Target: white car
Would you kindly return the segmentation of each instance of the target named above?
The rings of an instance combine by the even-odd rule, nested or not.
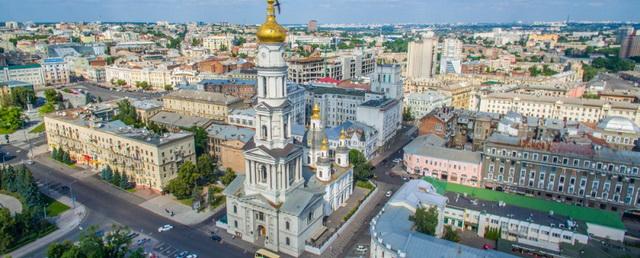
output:
[[[158,227],[158,232],[163,232],[171,230],[174,227],[171,225],[167,224],[163,226],[159,228]]]
[[[392,191],[387,191],[385,195],[387,197],[391,197],[392,195]]]
[[[185,257],[187,258],[196,258],[199,256],[196,254],[190,254]]]
[[[367,251],[367,247],[366,247],[363,245],[358,245],[356,249],[357,252],[361,253],[365,253]]]

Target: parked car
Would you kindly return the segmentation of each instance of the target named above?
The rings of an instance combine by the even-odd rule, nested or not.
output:
[[[211,234],[211,239],[215,241],[219,242],[223,239],[219,236],[214,234],[212,236]]]
[[[357,252],[361,253],[365,253],[367,251],[367,247],[363,245],[358,245],[356,249]]]
[[[385,195],[387,197],[391,197],[392,195],[392,191],[387,191]]]

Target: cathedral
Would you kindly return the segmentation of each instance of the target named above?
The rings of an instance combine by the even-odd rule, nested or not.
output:
[[[267,20],[258,28],[257,35],[259,43],[256,66],[258,71],[257,90],[257,103],[255,107],[255,135],[249,149],[245,153],[245,173],[237,177],[224,191],[227,201],[227,232],[258,246],[297,257],[304,253],[307,240],[322,233],[324,218],[345,203],[352,194],[353,186],[353,173],[348,160],[348,150],[346,146],[346,137],[341,136],[341,147],[336,150],[335,158],[329,157],[327,136],[322,138],[323,132],[317,135],[323,139],[311,144],[311,148],[316,149],[313,166],[306,167],[304,147],[293,143],[291,132],[293,121],[292,107],[287,97],[287,65],[284,58],[286,31],[276,20],[274,4],[276,0],[267,0]],[[319,110],[314,110],[314,116],[319,116]],[[310,133],[314,133],[312,126]]]

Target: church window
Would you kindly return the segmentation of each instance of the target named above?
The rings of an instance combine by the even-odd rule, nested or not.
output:
[[[286,237],[286,245],[290,245],[290,238],[288,237]]]
[[[238,228],[238,224],[237,220],[234,220],[234,227],[237,228]]]
[[[286,230],[289,230],[290,228],[290,224],[288,220],[287,222],[286,220],[285,225]]]
[[[233,207],[233,212],[236,213],[237,213],[237,207],[235,204]]]
[[[262,93],[265,98],[267,95],[267,82],[266,77],[263,77],[262,80],[263,81],[262,85],[263,91]]]
[[[262,183],[266,183],[267,179],[267,172],[266,165],[265,167],[264,165],[260,167],[260,180]]]
[[[267,138],[267,131],[268,133],[267,127],[268,126],[264,125],[262,127],[262,138],[266,140]]]

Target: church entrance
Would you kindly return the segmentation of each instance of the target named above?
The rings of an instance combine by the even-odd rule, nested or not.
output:
[[[256,237],[255,242],[255,244],[259,246],[263,246],[265,245],[266,235],[266,230],[265,226],[262,225],[258,225],[255,237]]]
[[[264,226],[260,225],[258,227],[258,233],[259,237],[265,237],[266,235],[266,228]]]

